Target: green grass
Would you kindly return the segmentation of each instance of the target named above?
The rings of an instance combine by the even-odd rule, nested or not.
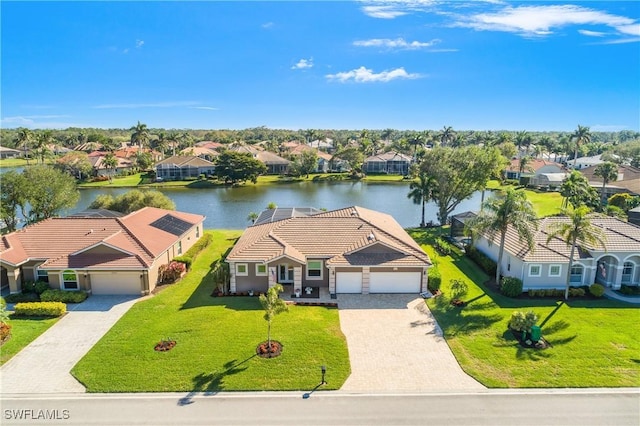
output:
[[[11,332],[11,338],[3,344],[0,350],[0,366],[8,361],[16,354],[38,337],[61,318],[14,318],[11,316],[8,322],[12,327]]]
[[[182,281],[163,290],[154,297],[136,304],[92,349],[72,370],[73,375],[85,385],[89,392],[104,392],[262,390],[312,390],[320,381],[320,365],[326,365],[328,385],[322,389],[338,389],[350,374],[347,346],[339,324],[338,310],[334,308],[291,306],[289,312],[278,315],[272,322],[272,339],[280,341],[284,346],[282,355],[273,359],[263,359],[255,355],[255,347],[267,338],[267,326],[258,298],[240,297],[210,298],[214,287],[210,274],[210,264],[229,249],[239,235],[239,231],[206,231],[214,234],[214,241],[195,261],[191,270]],[[157,342],[165,338],[176,339],[177,345],[168,352],[156,352],[153,348]]]
[[[544,217],[559,214],[561,210],[562,201],[562,197],[558,191],[543,191],[528,189],[524,189],[528,199],[532,203],[537,216],[540,217]],[[505,189],[509,187],[517,189],[521,188],[520,186],[508,185],[501,185],[499,181],[495,180],[490,180],[486,186],[487,190]]]
[[[561,302],[541,299],[512,299],[504,297],[484,285],[489,277],[467,258],[458,254],[451,256],[435,256],[430,243],[436,234],[446,231],[440,229],[432,230],[414,229],[409,232],[421,244],[437,264],[442,276],[442,289],[444,296],[429,300],[428,304],[444,333],[446,340],[463,369],[487,387],[510,387],[517,388],[540,387],[634,387],[640,386],[640,342],[637,338],[639,308],[623,303],[605,299]],[[507,324],[513,310],[534,311],[538,316],[543,336],[553,347],[544,350],[523,349],[507,330]],[[464,299],[469,304],[463,308],[455,308],[448,303],[449,280],[464,278],[470,287]]]

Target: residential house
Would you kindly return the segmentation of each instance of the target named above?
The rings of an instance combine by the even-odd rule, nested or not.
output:
[[[115,168],[107,168],[104,163],[106,153],[101,151],[96,151],[88,154],[89,161],[93,168],[94,174],[97,176],[113,176],[129,172],[135,170],[135,165],[133,159],[129,158],[115,157],[117,161],[117,164]]]
[[[96,294],[121,294],[142,295],[149,294],[156,287],[159,277],[159,268],[185,252],[203,235],[204,216],[182,212],[146,207],[124,216],[88,212],[86,216],[78,215],[61,218],[50,218],[0,237],[0,266],[3,284],[8,283],[11,293],[21,292],[24,281],[46,280],[52,288],[72,291],[83,290]]]
[[[228,148],[234,152],[249,153],[254,158],[264,163],[267,168],[267,174],[284,174],[288,172],[290,161],[283,158],[269,151],[266,151],[250,145],[239,145]]]
[[[608,198],[617,193],[629,193],[633,195],[640,195],[640,169],[629,165],[618,165],[618,174],[616,180],[608,182],[605,189],[605,196]],[[581,169],[580,171],[587,179],[591,185],[599,191],[602,191],[602,178],[596,175],[595,172],[597,166],[592,166]]]
[[[317,166],[315,172],[318,173],[327,173],[330,169],[330,162],[333,156],[327,153],[303,144],[298,144],[289,150],[289,154],[292,158],[300,156],[304,152],[313,152],[317,155],[318,159]]]
[[[505,171],[506,179],[514,179],[518,180],[522,177],[528,177],[531,179],[530,183],[542,174],[559,174],[566,175],[567,171],[562,164],[541,159],[531,159],[526,164],[525,169],[521,174],[520,169],[520,159],[514,157]]]
[[[458,237],[465,237],[464,233],[467,222],[477,216],[477,214],[468,210],[467,212],[464,212],[450,216],[451,223],[450,230],[450,236],[455,238]]]
[[[584,157],[579,157],[575,160],[567,160],[567,167],[573,169],[577,170],[581,170],[589,167],[596,166],[605,162],[602,158],[602,154],[597,154],[599,155]]]
[[[203,174],[206,175],[213,175],[215,172],[215,164],[199,157],[192,155],[186,155],[184,156],[172,156],[155,164],[156,178],[166,180],[182,180],[190,178],[196,178]]]
[[[591,219],[592,224],[601,230],[604,235],[606,249],[598,245],[580,245],[576,251],[570,279],[571,285],[576,286],[590,285],[596,282],[616,290],[622,285],[640,285],[640,226],[611,217],[593,215]],[[567,217],[547,217],[538,220],[538,229],[534,234],[535,250],[528,250],[527,245],[520,241],[515,230],[510,227],[507,232],[501,271],[503,275],[519,278],[523,281],[523,289],[556,288],[565,288],[570,249],[566,242],[556,237],[547,242],[550,232],[561,223],[569,222]],[[491,244],[485,237],[480,236],[475,244],[478,249],[497,262],[499,243],[499,234]]]
[[[382,173],[393,174],[408,175],[410,166],[412,162],[412,158],[407,155],[393,151],[390,151],[385,153],[374,155],[369,157],[364,160],[363,169],[364,173]]]
[[[638,206],[628,211],[628,218],[629,222],[634,224],[640,226],[640,206]]]
[[[186,148],[180,151],[180,155],[186,156],[196,156],[203,159],[213,163],[218,155],[219,157],[219,152],[214,149],[202,146],[196,146],[192,147]]]
[[[22,153],[21,151],[14,149],[0,146],[0,159],[15,158],[19,157]]]
[[[334,296],[340,293],[418,293],[427,289],[427,270],[431,265],[429,257],[421,248],[390,215],[355,206],[326,212],[308,208],[273,209],[262,213],[253,225],[247,228],[226,258],[231,273],[230,292],[265,291],[276,283],[291,287],[292,293],[313,286]]]

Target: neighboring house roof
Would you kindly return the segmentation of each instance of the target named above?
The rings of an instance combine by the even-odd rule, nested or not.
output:
[[[126,215],[123,213],[106,209],[85,209],[85,210],[68,215],[67,217],[121,217]]]
[[[374,155],[366,158],[364,162],[380,162],[397,161],[401,161],[410,162],[413,160],[410,156],[400,153],[392,151],[388,152]]]
[[[180,156],[176,155],[163,160],[156,163],[154,167],[163,166],[171,166],[180,168],[183,167],[214,167],[213,163],[197,156],[192,155]]]
[[[218,156],[219,152],[213,149],[206,147],[198,146],[186,148],[179,152],[183,155],[191,155],[201,157],[205,156],[214,157]]]
[[[198,147],[207,148],[207,149],[216,150],[219,148],[224,147],[225,145],[219,142],[209,141],[202,141],[195,144],[197,148]]]
[[[606,162],[602,158],[602,154],[597,154],[599,155],[584,157],[578,157],[575,161],[575,165],[576,169],[581,169],[600,164]],[[574,160],[568,160],[567,164],[569,168],[574,168]]]
[[[611,181],[607,183],[607,188],[620,188],[628,190],[628,191],[636,194],[640,194],[640,169],[627,165],[618,165],[618,176],[616,181]],[[602,178],[596,175],[595,172],[597,166],[592,166],[579,170],[587,179],[592,186],[601,187],[602,183]]]
[[[231,147],[230,149],[235,152],[245,153],[249,153],[255,158],[267,165],[283,164],[285,165],[291,162],[269,151],[260,150],[252,146],[246,145],[238,145],[240,146]]]
[[[293,217],[304,217],[322,213],[324,211],[311,207],[307,207],[305,208],[281,208],[267,209],[262,211],[254,223],[254,226],[269,222],[272,222]]]
[[[106,156],[106,154],[102,152],[100,155],[89,155],[89,161],[95,170],[99,170],[106,169],[104,164],[104,160]],[[116,168],[129,168],[133,167],[133,161],[127,158],[119,157],[116,156],[117,163]]]
[[[327,161],[331,160],[332,157],[333,156],[323,151],[320,151],[307,145],[302,144],[298,144],[289,151],[289,155],[295,156],[302,155],[303,152],[315,152],[319,159],[323,159]]]
[[[534,173],[546,166],[554,166],[560,171],[566,170],[565,169],[562,164],[550,161],[539,159],[531,158],[526,164],[524,173],[530,172]],[[515,158],[511,160],[509,165],[506,172],[520,172],[520,159]]]
[[[537,175],[536,176],[536,182],[540,182],[544,181],[546,183],[551,183],[562,184],[567,177],[568,173],[541,173]]]
[[[248,261],[255,262],[269,262],[285,256],[302,263],[308,258],[325,258],[327,265],[338,266],[374,265],[379,266],[427,266],[431,264],[430,259],[422,249],[390,215],[355,206],[306,216],[296,216],[252,226],[247,229],[227,257],[227,261],[234,262]],[[377,246],[383,247],[383,250],[376,250]]]
[[[534,234],[535,250],[529,251],[525,242],[520,242],[516,232],[512,227],[508,229],[505,242],[505,251],[527,262],[568,262],[571,248],[562,240],[556,237],[547,243],[548,237],[554,228],[562,223],[568,223],[569,219],[563,216],[542,218],[538,220],[538,229]],[[592,215],[591,223],[603,231],[606,251],[611,252],[621,251],[626,252],[640,252],[640,227],[612,217]],[[580,258],[591,258],[589,251],[594,250],[604,251],[603,246],[580,246],[576,256]],[[493,244],[499,244],[499,235],[495,235]]]
[[[450,216],[453,221],[454,219],[462,223],[464,223],[469,220],[474,218],[477,217],[477,213],[470,211],[466,211],[468,212],[464,212]]]
[[[20,154],[21,152],[21,151],[14,149],[6,147],[0,146],[0,153],[7,153]]]
[[[205,217],[200,215],[149,207],[145,207],[122,217],[83,217],[73,216],[62,218],[51,218],[6,235],[0,239],[0,253],[2,261],[12,265],[19,265],[31,260],[44,260],[42,268],[57,269],[105,269],[126,268],[137,269],[150,267],[159,255],[179,241],[181,235],[193,227],[203,222]]]

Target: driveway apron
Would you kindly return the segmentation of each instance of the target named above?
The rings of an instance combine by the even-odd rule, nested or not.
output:
[[[0,389],[2,393],[59,393],[86,392],[85,387],[70,374],[70,370],[91,348],[129,309],[139,298],[128,296],[91,296],[85,302],[75,305],[68,305],[68,313],[60,320],[0,368]]]
[[[460,367],[443,337],[442,331],[422,298],[407,294],[353,295],[342,294],[337,296],[342,331],[346,336],[351,364],[351,374],[341,389],[345,391],[364,392],[389,391],[428,391],[473,390],[484,389],[484,386],[466,374]]]

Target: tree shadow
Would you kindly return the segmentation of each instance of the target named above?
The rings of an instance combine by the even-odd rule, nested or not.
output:
[[[550,312],[547,316],[539,325],[540,328],[544,327],[545,325],[555,314],[565,303],[563,301],[559,301],[556,306],[551,313]]]
[[[192,379],[193,385],[193,390],[183,397],[179,399],[177,404],[181,406],[188,405],[194,402],[193,400],[193,396],[203,391],[205,395],[215,395],[224,389],[224,379],[229,376],[245,371],[248,367],[246,366],[240,367],[258,355],[254,354],[243,361],[239,362],[235,359],[227,362],[222,366],[222,371],[218,371],[207,374],[203,373],[198,374]]]

